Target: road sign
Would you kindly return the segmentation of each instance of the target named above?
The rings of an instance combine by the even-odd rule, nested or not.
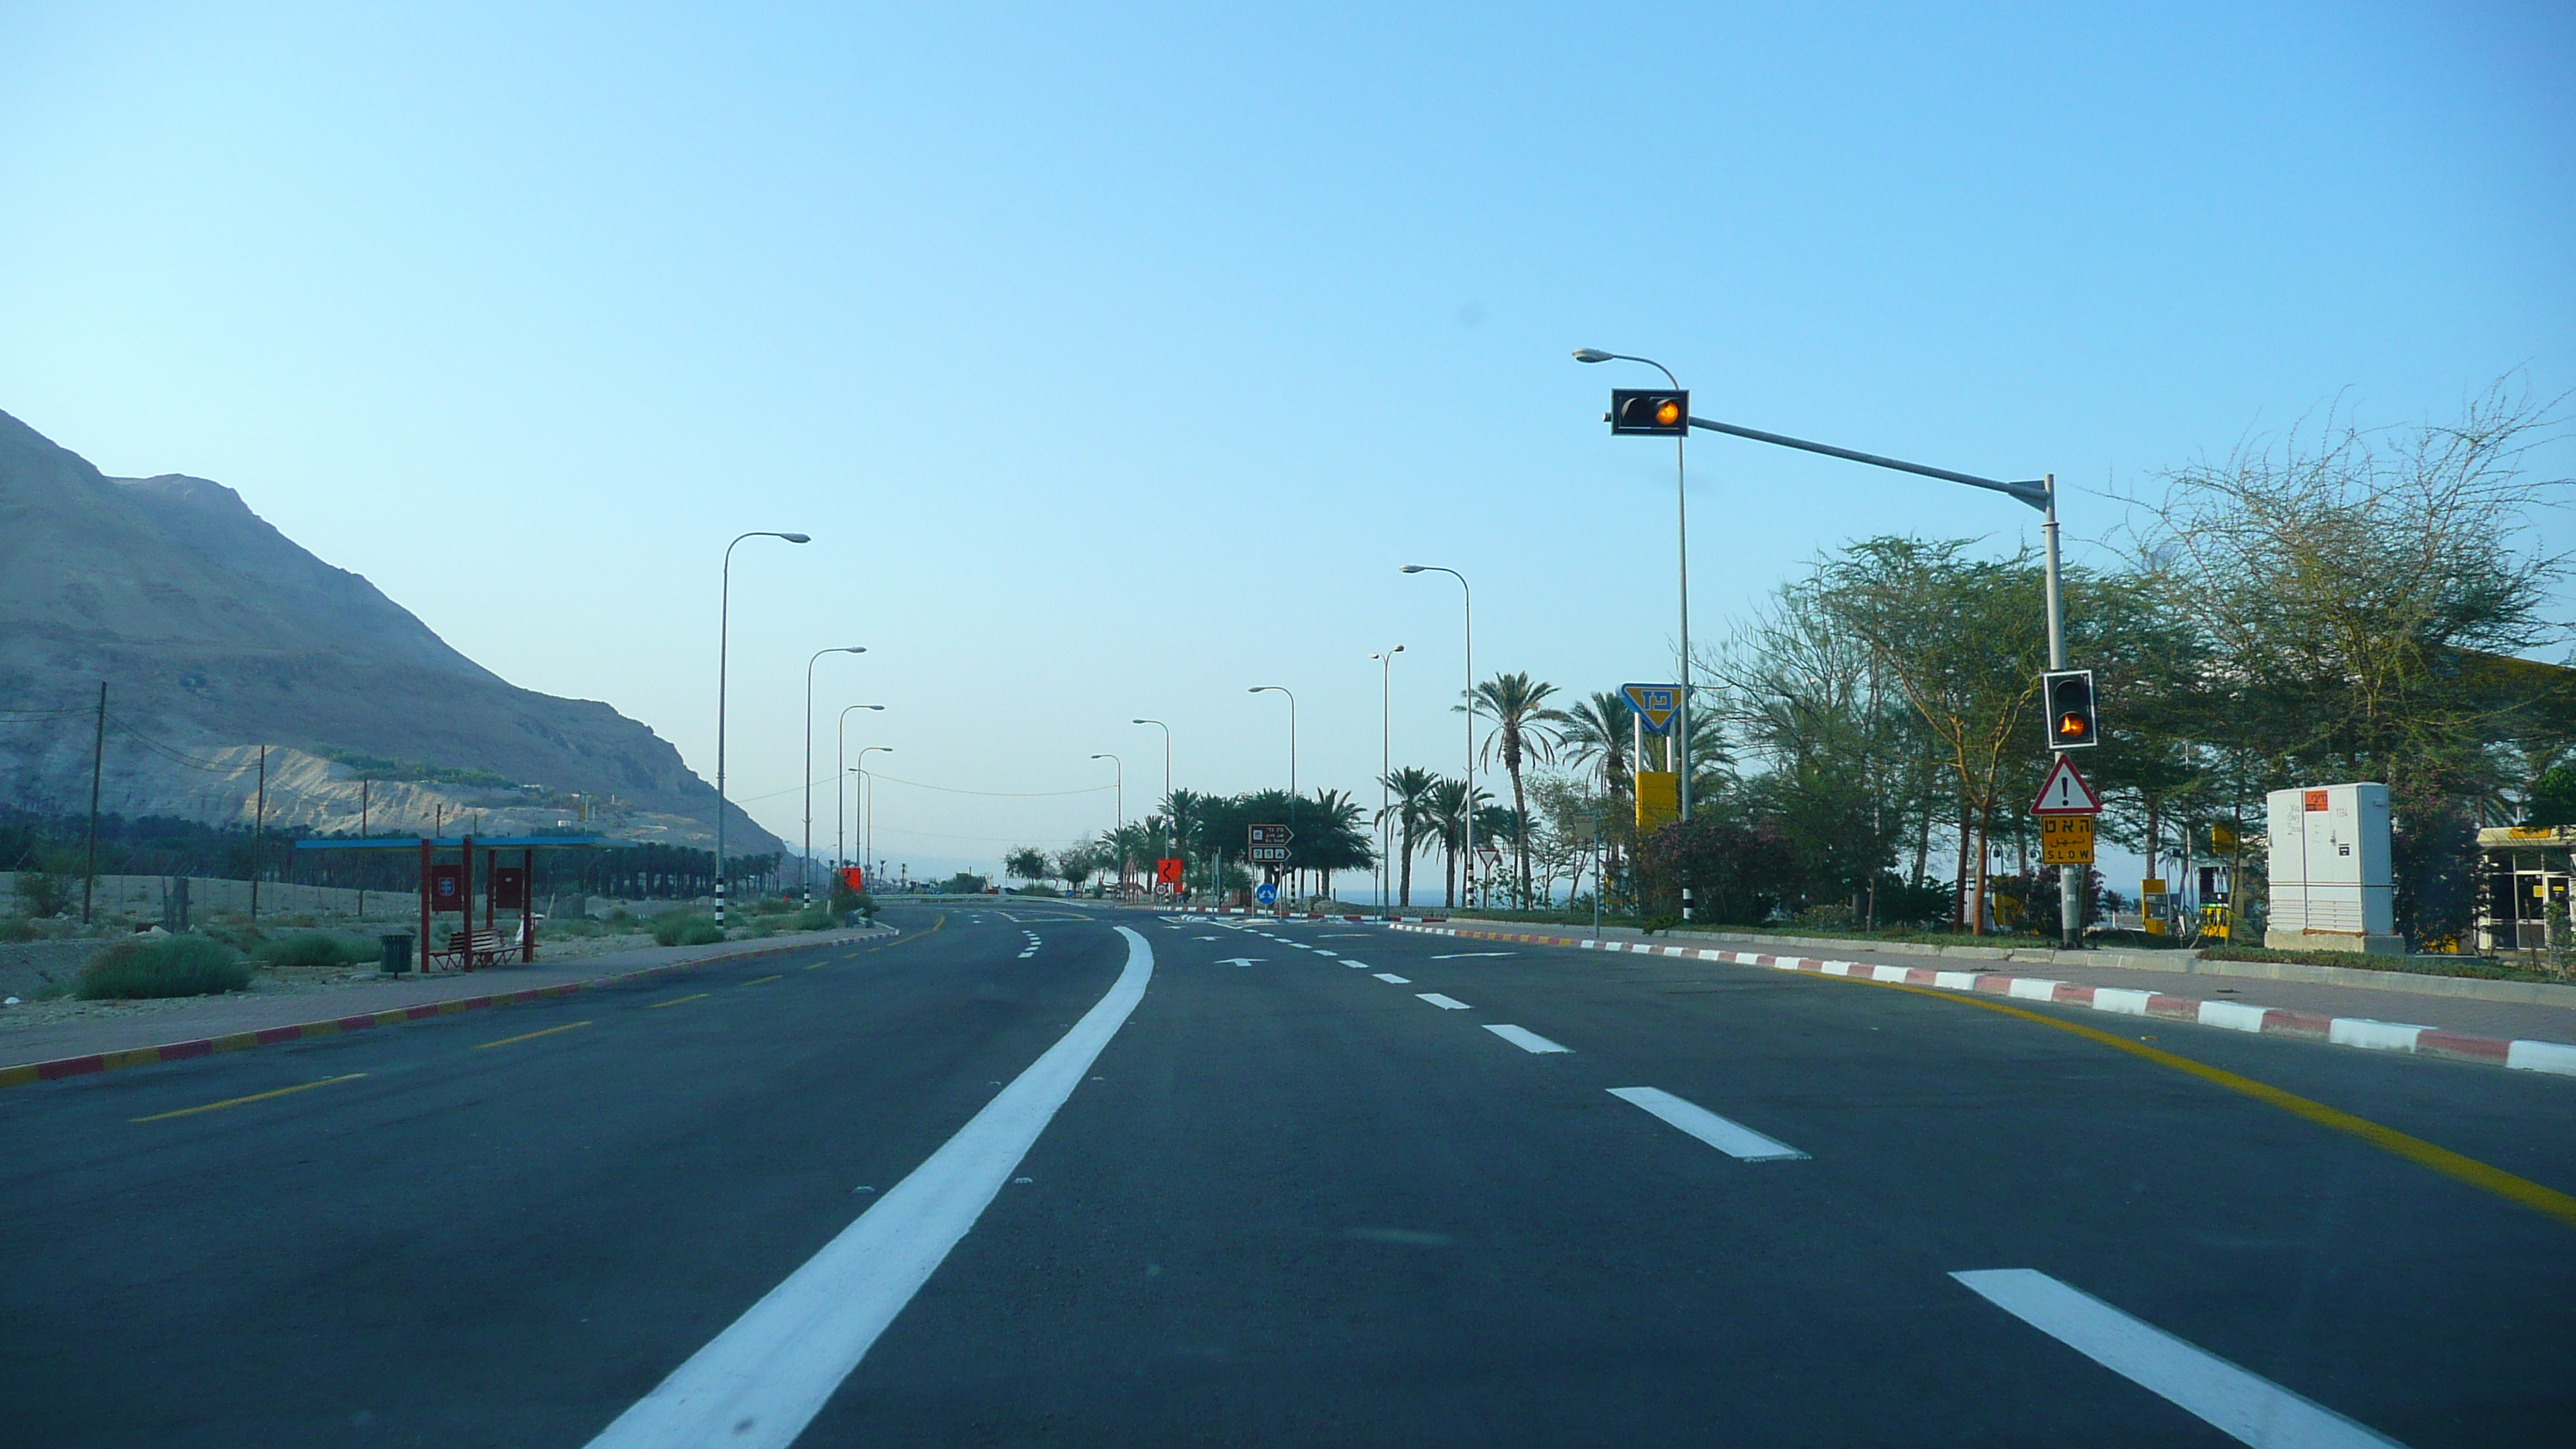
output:
[[[2041,829],[2042,865],[2091,865],[2094,859],[2094,817],[2090,815],[2045,815],[2040,818]]]
[[[1255,888],[1254,897],[1259,904],[1266,906],[1272,905],[1277,901],[1279,894],[1277,885],[1266,883]]]
[[[1289,826],[1273,824],[1252,825],[1247,828],[1248,844],[1256,846],[1267,845],[1288,845],[1293,839],[1293,832]]]
[[[2098,814],[2103,808],[2100,798],[2067,755],[2058,754],[2029,811],[2036,816],[2087,816]]]
[[[1164,885],[1179,885],[1183,878],[1183,861],[1178,858],[1159,858],[1156,863],[1157,880]]]
[[[1641,836],[1679,818],[1678,791],[1678,772],[1637,770],[1632,776],[1637,833]]]
[[[1638,716],[1649,733],[1660,735],[1669,733],[1672,720],[1678,708],[1679,690],[1676,685],[1642,684],[1623,685],[1622,693],[1630,707]]]
[[[1290,861],[1290,848],[1283,845],[1254,845],[1247,848],[1247,861],[1254,864],[1283,865]]]

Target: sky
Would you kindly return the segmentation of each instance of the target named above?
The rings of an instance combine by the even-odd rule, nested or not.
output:
[[[805,531],[807,547],[754,538],[734,553],[727,790],[791,843],[801,838],[805,664],[818,648],[865,645],[814,669],[817,852],[830,853],[833,721],[853,703],[851,746],[882,745],[876,853],[915,871],[993,867],[1010,844],[1057,845],[1114,823],[1118,753],[1131,818],[1161,793],[1165,719],[1175,785],[1214,792],[1288,783],[1287,688],[1297,696],[1296,782],[1374,796],[1380,760],[1459,769],[1462,605],[1450,566],[1473,583],[1476,673],[1521,669],[1576,692],[1669,676],[1677,613],[1671,448],[1605,433],[1605,388],[1657,382],[1650,368],[1573,363],[1578,345],[1654,357],[1681,377],[1699,415],[2002,478],[2059,477],[2074,557],[2116,538],[2123,490],[2336,407],[2372,423],[2440,419],[2504,375],[2547,397],[2576,387],[2576,10],[2561,4],[1619,7],[113,4],[21,0],[0,10],[0,406],[113,474],[212,477],[321,558],[362,573],[467,654],[524,687],[613,703],[714,774],[719,560],[743,530]],[[1822,551],[1873,533],[2034,540],[2036,515],[2000,496],[1705,435],[1689,447],[1692,638],[1704,646]],[[2534,465],[2576,475],[2564,442]]]

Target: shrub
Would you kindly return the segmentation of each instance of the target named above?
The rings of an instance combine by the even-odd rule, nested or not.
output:
[[[31,921],[23,917],[0,917],[0,942],[11,943],[34,941],[38,934]]]
[[[818,904],[799,913],[792,923],[794,929],[802,931],[818,931],[832,928],[836,923],[835,918],[825,906]]]
[[[51,917],[62,913],[68,901],[68,883],[63,877],[41,870],[21,872],[15,880],[15,892],[29,917]]]
[[[710,917],[674,912],[663,916],[653,923],[650,933],[657,944],[664,946],[687,946],[719,943],[727,938]]]
[[[132,938],[110,947],[83,965],[73,993],[88,1000],[157,998],[212,994],[247,989],[252,975],[247,961],[221,942],[193,934],[158,939]]]
[[[324,967],[377,961],[381,958],[381,944],[326,931],[308,930],[263,940],[251,949],[258,962],[271,967]]]

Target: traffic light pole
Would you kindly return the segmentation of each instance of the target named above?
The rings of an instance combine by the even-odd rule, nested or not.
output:
[[[2001,481],[1918,464],[1691,416],[1687,420],[1690,427],[2005,493],[2043,513],[2048,669],[2061,670],[2067,668],[2063,622],[2059,529],[2053,473],[2038,481]],[[2081,944],[2086,868],[2060,866],[2061,945],[2072,950]],[[1971,903],[1970,911],[1982,913],[1983,901]]]

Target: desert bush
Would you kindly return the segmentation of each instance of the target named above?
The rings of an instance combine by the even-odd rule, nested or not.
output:
[[[251,978],[250,963],[222,942],[194,934],[162,938],[128,938],[93,957],[82,967],[73,994],[88,1000],[157,998],[212,994],[247,989]]]
[[[0,943],[15,943],[37,940],[38,934],[32,922],[23,916],[0,917]]]
[[[818,931],[832,928],[838,922],[826,906],[818,904],[800,912],[792,922],[793,929],[804,931]]]
[[[28,917],[51,917],[62,913],[68,901],[69,883],[64,877],[47,871],[37,870],[18,873],[14,887],[16,895]]]
[[[324,967],[371,962],[381,959],[381,944],[353,936],[318,930],[304,930],[259,941],[250,952],[261,964],[272,967]]]
[[[709,917],[688,913],[672,913],[663,916],[652,924],[651,933],[657,944],[664,946],[686,946],[718,943],[726,939],[724,932]]]

